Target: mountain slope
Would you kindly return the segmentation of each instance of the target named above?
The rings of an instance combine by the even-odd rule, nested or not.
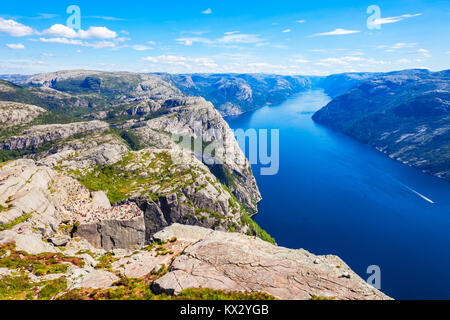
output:
[[[283,102],[288,98],[313,86],[318,77],[268,75],[262,74],[205,74],[177,75],[161,74],[163,78],[173,84],[186,94],[192,96],[200,96],[213,103],[223,116],[234,116],[257,109],[264,106],[279,104]]]
[[[407,70],[379,75],[367,80],[363,81],[346,93],[336,98],[312,117],[316,122],[340,131],[368,144],[391,157],[404,163],[441,178],[450,180],[450,70],[432,73],[426,70]]]
[[[155,75],[74,70],[32,76],[22,87],[4,81],[0,93],[0,99],[25,100],[43,106],[48,110],[23,104],[23,109],[40,110],[45,115],[38,115],[35,120],[11,127],[14,119],[4,118],[11,123],[1,131],[0,154],[2,161],[24,157],[32,159],[80,181],[92,191],[105,191],[113,204],[119,201],[134,201],[141,206],[153,205],[155,210],[148,216],[162,214],[164,218],[154,218],[146,228],[154,232],[175,222],[199,225],[224,230],[230,230],[259,235],[273,241],[249,219],[249,215],[257,214],[257,203],[262,199],[248,162],[240,149],[228,125],[210,103],[201,98],[188,98],[176,88]],[[230,140],[225,155],[233,161],[220,164],[221,170],[227,172],[230,179],[217,178],[203,162],[202,148],[197,155],[190,149],[183,149],[175,140],[181,134],[187,136],[189,140],[202,138],[205,144],[220,143],[223,136]],[[197,133],[196,126],[199,122],[203,130]],[[67,101],[78,101],[82,103],[72,104]],[[91,120],[103,117],[105,121]],[[210,135],[211,129],[219,133]],[[14,102],[4,102],[5,106]]]

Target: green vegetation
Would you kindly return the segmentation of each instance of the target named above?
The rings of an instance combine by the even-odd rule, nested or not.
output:
[[[95,269],[99,269],[110,270],[111,268],[112,263],[113,263],[119,259],[115,258],[113,253],[107,252],[106,254],[97,259],[99,262],[95,267]]]
[[[65,256],[60,253],[44,253],[37,255],[30,255],[24,252],[16,251],[14,244],[9,243],[5,245],[0,246],[0,268],[4,268],[22,271],[23,272],[30,272],[37,276],[40,276],[50,274],[59,274],[66,273],[70,264],[82,267],[84,264],[83,260],[79,258]]]
[[[165,294],[156,294],[152,292],[151,287],[152,279],[132,279],[124,278],[114,284],[112,288],[100,290],[88,289],[83,289],[73,290],[59,297],[60,300],[275,300],[275,298],[265,293],[249,293],[227,292],[219,290],[203,289],[187,289],[183,291],[177,296],[169,296]]]
[[[272,244],[276,245],[276,241],[264,230],[254,221],[249,216],[245,211],[242,211],[242,214],[241,221],[243,225],[247,225],[249,228],[248,235],[251,236],[256,236],[261,239]]]
[[[2,231],[10,229],[17,225],[26,221],[33,216],[30,214],[24,214],[20,217],[19,217],[12,221],[6,224],[0,225],[0,231]]]
[[[143,149],[143,147],[140,142],[139,137],[135,135],[132,131],[123,131],[120,136],[121,136],[122,139],[126,141],[129,146],[130,146],[131,150],[138,151],[142,149]]]
[[[0,205],[0,212],[2,212],[10,210],[13,206],[14,205],[10,204],[6,207],[2,205]]]
[[[213,290],[205,288],[206,289],[187,289],[182,291],[175,299],[180,300],[257,300],[261,301],[266,300],[275,300],[275,298],[265,293],[257,292],[253,293],[233,292],[227,292],[220,290]]]
[[[32,282],[28,276],[24,275],[20,275],[18,276],[8,276],[0,278],[0,300],[32,300],[36,299],[43,300],[50,300],[62,292],[67,289],[67,280],[63,277],[55,280],[36,282]]]
[[[335,297],[324,297],[320,296],[312,295],[311,300],[316,301],[332,301],[336,299]]]
[[[167,152],[152,154],[152,160],[145,159],[148,154],[129,153],[117,164],[110,166],[98,167],[85,175],[76,177],[79,181],[91,191],[106,191],[109,199],[113,203],[129,198],[130,194],[142,192],[142,195],[156,200],[158,195],[145,193],[145,190],[152,186],[159,185],[159,190],[171,189],[172,193],[196,182],[197,174],[191,169],[178,170],[176,165],[172,161],[170,154]],[[146,169],[156,172],[147,176],[143,175]],[[134,169],[125,168],[131,164],[140,166]]]

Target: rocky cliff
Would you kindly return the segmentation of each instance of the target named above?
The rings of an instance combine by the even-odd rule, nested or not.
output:
[[[196,290],[218,290],[221,294],[238,295],[243,299],[256,298],[300,299],[389,299],[385,295],[368,285],[345,265],[343,261],[333,256],[316,256],[303,250],[288,250],[253,237],[235,233],[227,233],[200,227],[177,224],[160,228],[158,233],[147,229],[149,225],[154,227],[155,218],[168,219],[169,215],[154,202],[140,199],[119,202],[112,206],[103,192],[91,192],[76,180],[44,166],[37,166],[33,160],[20,160],[2,164],[0,168],[0,284],[5,290],[0,290],[0,299],[127,299],[168,299],[173,296],[179,299],[187,298]],[[166,199],[162,208],[170,207],[177,199]],[[154,214],[157,209],[159,216]]]
[[[200,96],[213,103],[223,116],[234,116],[260,108],[267,105],[273,105],[282,103],[288,98],[312,87],[319,78],[313,77],[252,74],[205,74],[175,75],[161,74],[162,78],[177,86],[184,93],[191,96]]]

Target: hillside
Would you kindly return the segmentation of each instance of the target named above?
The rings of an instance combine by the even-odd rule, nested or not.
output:
[[[159,299],[390,299],[368,285],[341,260],[333,256],[315,256],[303,250],[291,250],[278,247],[273,239],[251,219],[261,198],[254,176],[228,125],[213,105],[202,98],[188,96],[158,76],[127,73],[110,73],[74,70],[33,76],[24,84],[17,85],[6,81],[0,83],[0,285],[0,299],[76,300]],[[217,146],[211,157],[225,161],[209,167],[199,152],[211,145]],[[191,145],[200,138],[204,140],[199,151]]]
[[[340,131],[357,139],[371,146],[397,160],[440,178],[450,180],[450,71],[445,71],[432,73],[426,70],[408,70],[379,75],[361,82],[344,94],[336,98],[325,107],[316,113],[313,118],[316,122]]]
[[[162,78],[173,84],[186,94],[192,96],[200,96],[213,103],[223,116],[234,116],[257,109],[264,106],[280,104],[290,97],[295,95],[312,87],[317,80],[317,77],[291,76],[268,75],[260,74],[206,74],[176,75],[162,74]]]

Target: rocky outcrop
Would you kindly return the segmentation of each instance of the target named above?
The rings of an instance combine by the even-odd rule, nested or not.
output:
[[[191,234],[192,245],[185,249],[181,255],[176,258],[172,265],[171,271],[153,284],[153,289],[157,292],[164,292],[170,294],[177,294],[188,288],[208,288],[220,290],[239,292],[265,292],[280,299],[289,300],[307,300],[315,297],[332,298],[342,300],[360,300],[388,299],[388,297],[367,284],[340,259],[334,256],[316,256],[304,250],[292,250],[278,247],[250,237],[234,233],[227,233],[215,231],[197,234],[197,230],[187,226],[174,225],[163,231],[162,238],[183,234]],[[157,234],[155,238],[162,237]]]
[[[163,131],[171,135],[174,140],[182,141],[179,146],[194,152],[201,161],[217,168],[213,172],[221,181],[231,189],[241,204],[252,214],[257,213],[257,204],[262,199],[249,163],[239,146],[229,126],[212,104],[201,98],[191,98],[178,103],[174,103],[170,113],[145,122],[145,125],[133,130],[145,142],[155,143],[146,136],[153,136],[152,131]],[[196,150],[192,150],[191,138],[201,141]],[[209,150],[205,149],[203,145],[209,145]],[[180,103],[182,107],[176,107]]]
[[[146,242],[146,231],[144,217],[140,217],[129,220],[110,220],[100,221],[96,223],[88,224],[83,224],[78,226],[74,235],[88,240],[94,247],[103,249],[109,251],[118,248],[132,250],[144,246]]]
[[[66,124],[59,124],[35,126],[24,131],[22,135],[18,136],[14,136],[0,142],[0,149],[11,150],[17,150],[36,149],[41,146],[54,141],[63,140],[78,134],[93,134],[105,131],[109,129],[109,125],[107,123],[99,121],[92,121],[88,122],[82,122]]]
[[[40,115],[47,111],[43,108],[31,105],[13,102],[0,101],[0,129],[5,127],[18,126],[28,124],[34,120]]]

